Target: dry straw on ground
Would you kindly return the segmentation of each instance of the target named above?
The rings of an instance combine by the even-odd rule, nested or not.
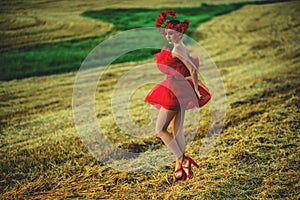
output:
[[[199,160],[197,156],[207,124],[202,122],[195,140],[188,150],[188,154],[196,158],[201,168],[195,171],[195,177],[189,181],[171,184],[169,180],[173,170],[172,166],[145,174],[133,174],[117,171],[97,162],[81,143],[74,126],[71,104],[72,89],[76,74],[72,73],[1,82],[1,199],[63,199],[67,198],[88,199],[239,199],[300,199],[299,152],[299,97],[300,93],[299,76],[299,18],[298,1],[291,2],[246,6],[225,16],[220,16],[200,26],[197,31],[199,42],[209,53],[218,65],[224,80],[227,96],[227,114],[224,130],[215,147],[206,158]],[[105,76],[108,77],[98,84],[104,88],[96,98],[104,104],[108,105],[113,85],[122,74],[139,63],[130,63],[112,67]],[[102,109],[109,107],[97,105],[97,118],[110,122],[109,110]],[[128,147],[161,144],[151,137],[149,142],[130,140]],[[120,146],[127,147],[117,134],[112,133],[110,137]],[[208,114],[208,108],[203,108],[204,116]],[[111,130],[118,130],[112,122]]]

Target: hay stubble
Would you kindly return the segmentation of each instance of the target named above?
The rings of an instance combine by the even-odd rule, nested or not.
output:
[[[76,73],[48,76],[1,82],[0,94],[2,99],[1,108],[1,198],[29,198],[34,199],[61,198],[150,199],[235,199],[248,198],[255,199],[276,198],[299,199],[299,133],[299,97],[300,93],[299,78],[299,37],[294,33],[299,32],[299,21],[296,2],[292,2],[261,5],[250,5],[225,16],[220,16],[201,26],[197,30],[202,37],[200,42],[216,62],[223,76],[227,94],[227,114],[224,130],[215,147],[205,159],[197,159],[204,132],[207,128],[207,122],[201,122],[195,140],[188,149],[188,154],[196,158],[200,165],[200,170],[195,170],[195,177],[187,182],[180,182],[174,185],[169,182],[173,166],[144,174],[133,174],[114,170],[98,162],[87,150],[76,133],[72,116],[71,103],[72,87]],[[121,75],[139,63],[129,63],[113,67],[107,73],[107,79],[98,84],[107,88],[96,96],[104,105],[96,105],[99,121],[111,122],[110,110],[107,108],[114,84]],[[112,133],[111,139],[121,146],[126,147],[122,134]],[[144,141],[132,139],[127,143],[139,145]],[[147,144],[162,145],[152,138]],[[204,108],[202,112],[204,116],[209,114],[209,108]],[[112,131],[117,130],[116,126],[109,126]]]

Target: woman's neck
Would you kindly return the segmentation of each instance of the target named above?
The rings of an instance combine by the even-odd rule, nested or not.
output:
[[[175,43],[174,41],[174,47],[184,46],[184,44],[181,39],[179,41]]]

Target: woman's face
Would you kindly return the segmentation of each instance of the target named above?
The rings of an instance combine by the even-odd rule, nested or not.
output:
[[[165,35],[167,40],[169,44],[177,43],[180,39],[176,33],[177,33],[177,32],[171,29],[166,29],[166,35]]]

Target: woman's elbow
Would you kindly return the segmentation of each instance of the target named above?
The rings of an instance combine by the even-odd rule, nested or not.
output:
[[[191,76],[192,75],[196,75],[197,73],[197,71],[193,66],[190,71]]]

